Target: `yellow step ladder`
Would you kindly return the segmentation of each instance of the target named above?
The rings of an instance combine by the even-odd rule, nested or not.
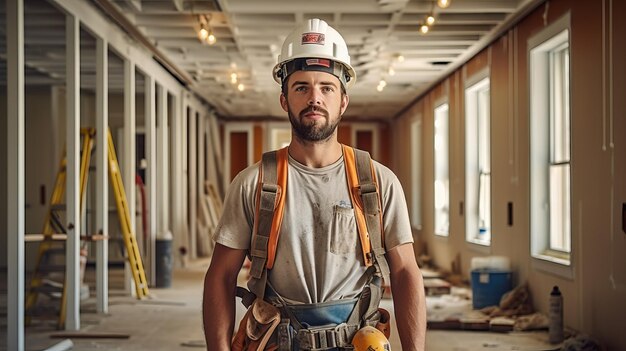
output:
[[[115,196],[118,216],[122,231],[125,246],[127,251],[128,259],[135,285],[136,293],[136,297],[140,299],[149,295],[148,285],[141,257],[137,243],[135,233],[132,232],[131,225],[130,213],[117,159],[112,137],[109,129],[108,134],[108,147],[109,177]]]
[[[30,323],[40,293],[55,296],[61,295],[61,301],[57,321],[57,327],[62,330],[65,324],[67,299],[65,277],[61,285],[45,278],[46,274],[52,272],[65,273],[64,259],[62,264],[52,262],[57,255],[64,258],[65,252],[64,246],[66,239],[65,230],[60,213],[65,210],[65,189],[67,172],[66,167],[66,157],[64,156],[60,164],[50,202],[50,206],[45,220],[42,234],[26,234],[26,241],[40,241],[37,260],[26,300],[26,324]],[[118,216],[121,226],[123,239],[128,256],[128,260],[136,287],[136,295],[138,299],[148,296],[149,292],[142,261],[134,234],[131,230],[130,223],[130,214],[111,135],[108,130],[108,154],[109,174],[116,201]],[[87,184],[95,133],[95,128],[82,128],[81,133],[82,141],[80,171],[80,214],[84,211]],[[81,251],[86,250],[86,242],[107,239],[104,235],[81,236]],[[84,269],[84,262],[81,268],[81,282]]]

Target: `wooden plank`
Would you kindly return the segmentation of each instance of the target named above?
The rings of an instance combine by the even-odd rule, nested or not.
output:
[[[44,234],[32,233],[30,234],[25,234],[24,242],[37,242],[46,240],[61,241],[67,240],[67,234]],[[84,241],[98,241],[107,240],[110,238],[106,235],[98,234],[93,234],[95,235],[81,236],[80,239]]]
[[[98,339],[102,338],[111,339],[126,339],[130,338],[130,334],[121,333],[103,332],[65,332],[61,333],[50,334],[50,338],[67,338],[90,339]]]

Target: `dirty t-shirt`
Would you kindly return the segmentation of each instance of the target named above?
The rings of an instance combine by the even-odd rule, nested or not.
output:
[[[310,168],[289,157],[287,188],[283,221],[278,242],[274,268],[268,272],[268,279],[278,294],[291,303],[316,303],[358,296],[367,281],[366,268],[363,264],[362,252],[347,183],[343,157],[333,164],[322,168]],[[223,214],[214,235],[215,242],[234,249],[249,249],[251,243],[255,204],[255,194],[260,162],[238,173],[230,186],[226,196]],[[399,245],[413,241],[405,198],[400,182],[390,170],[378,162],[374,162],[377,180],[382,193],[382,199],[385,247],[390,250]]]

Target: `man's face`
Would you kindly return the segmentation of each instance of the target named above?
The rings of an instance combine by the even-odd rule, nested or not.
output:
[[[297,71],[289,76],[286,89],[287,95],[281,94],[280,101],[283,108],[288,114],[293,130],[297,137],[304,141],[316,142],[325,141],[332,136],[348,104],[348,96],[342,93],[341,83],[338,78],[329,73],[317,71]]]

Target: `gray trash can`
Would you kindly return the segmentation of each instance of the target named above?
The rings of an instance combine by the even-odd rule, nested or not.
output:
[[[172,256],[172,239],[156,239],[156,265],[155,269],[156,277],[156,288],[166,288],[171,287],[171,281],[173,261]]]

